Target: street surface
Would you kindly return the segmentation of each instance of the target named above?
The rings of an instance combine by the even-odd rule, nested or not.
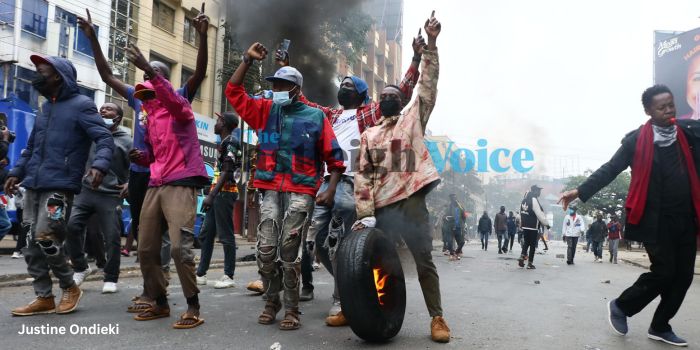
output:
[[[488,252],[480,251],[480,245],[473,241],[465,247],[465,255],[461,261],[450,262],[436,250],[433,254],[439,270],[445,317],[453,332],[450,344],[434,344],[429,337],[430,322],[411,260],[406,251],[402,252],[407,280],[407,309],[402,331],[387,344],[369,344],[356,337],[348,327],[332,328],[325,326],[324,319],[330,306],[332,283],[330,275],[323,268],[315,273],[316,299],[302,304],[302,329],[285,333],[274,326],[257,325],[257,317],[263,306],[263,301],[245,290],[245,283],[258,277],[256,267],[250,264],[236,267],[237,288],[217,290],[210,286],[201,287],[200,301],[205,324],[193,330],[174,330],[170,326],[185,309],[185,302],[175,273],[170,288],[171,318],[145,322],[136,321],[125,311],[131,297],[140,291],[140,277],[130,277],[120,280],[118,294],[101,295],[102,282],[90,281],[82,285],[85,292],[78,311],[68,315],[49,315],[26,317],[12,317],[9,310],[34,299],[30,286],[0,288],[0,337],[4,349],[34,348],[69,349],[119,349],[126,348],[166,349],[272,349],[342,349],[587,349],[669,349],[673,347],[646,339],[646,332],[658,299],[630,321],[630,332],[625,338],[613,335],[606,321],[606,303],[631,284],[645,269],[627,264],[592,263],[592,254],[578,251],[575,266],[567,266],[564,260],[555,256],[566,252],[562,242],[551,242],[550,251],[535,258],[536,271],[517,268],[517,254],[498,255],[493,241]],[[700,347],[700,281],[695,279],[682,308],[672,322],[675,332],[685,338],[693,348]],[[104,325],[118,325],[119,335],[18,335],[23,326],[91,326],[97,323]],[[222,270],[216,269],[209,272],[210,280],[218,278]]]

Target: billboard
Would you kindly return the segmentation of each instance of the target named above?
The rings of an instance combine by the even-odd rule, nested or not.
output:
[[[678,119],[700,119],[700,28],[699,28],[673,36],[657,35],[654,47],[654,76],[655,84],[663,84],[669,87],[674,94]]]

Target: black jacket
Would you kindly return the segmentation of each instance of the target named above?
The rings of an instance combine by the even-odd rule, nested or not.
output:
[[[605,222],[596,220],[589,227],[588,232],[589,230],[591,240],[595,242],[604,242],[607,235],[607,226]]]
[[[630,240],[648,243],[656,243],[659,232],[659,222],[661,206],[661,172],[659,168],[659,160],[655,151],[651,175],[643,217],[638,225],[625,224],[625,238]],[[609,161],[597,170],[582,184],[578,187],[579,197],[584,202],[591,198],[594,194],[614,180],[619,174],[631,165],[635,152],[637,139],[642,127],[625,135],[621,146]],[[677,124],[686,136],[696,165],[696,171],[700,171],[700,121],[690,120],[679,120]],[[697,224],[698,218],[695,218]]]
[[[484,215],[479,219],[478,226],[478,231],[481,233],[491,233],[492,231],[492,221],[489,217]]]

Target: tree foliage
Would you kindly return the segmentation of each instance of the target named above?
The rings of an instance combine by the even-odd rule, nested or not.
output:
[[[614,214],[621,218],[624,216],[624,205],[626,200],[631,179],[630,172],[623,172],[615,178],[612,182],[597,193],[586,202],[576,201],[574,204],[578,206],[578,211],[583,214],[593,215],[597,212],[601,212],[605,215],[610,215]],[[584,175],[571,177],[565,186],[565,190],[575,189],[585,181],[590,174],[590,170]]]

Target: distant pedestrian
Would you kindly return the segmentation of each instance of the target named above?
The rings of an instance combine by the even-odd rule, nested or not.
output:
[[[527,269],[535,269],[533,262],[534,258],[534,254],[537,247],[539,228],[543,226],[548,229],[550,228],[542,207],[538,200],[542,188],[534,184],[521,203],[521,221],[524,237],[524,243],[522,249],[521,256],[518,262],[520,267],[525,267],[524,260],[528,261]]]
[[[505,213],[505,207],[501,206],[499,212],[495,216],[494,220],[494,224],[498,242],[498,253],[503,254],[507,249],[508,238],[507,237],[507,217]]]
[[[616,215],[613,215],[608,225],[608,247],[610,254],[610,262],[617,265],[617,258],[618,252],[619,242],[622,237],[622,226],[618,220]]]
[[[509,215],[507,219],[507,231],[508,235],[507,242],[508,240],[510,245],[508,250],[512,253],[514,241],[515,241],[515,235],[517,231],[518,225],[516,218],[513,212],[509,210]],[[505,248],[505,243],[504,246]]]
[[[465,243],[463,230],[466,217],[463,207],[457,202],[455,194],[450,194],[450,203],[447,210],[447,221],[443,221],[443,233],[445,225],[448,228],[447,233],[448,237],[447,241],[448,245],[448,249],[450,256],[450,260],[457,260],[461,259],[462,253],[462,249]],[[455,240],[458,244],[457,249],[454,249],[454,244]]]
[[[487,251],[488,246],[488,242],[489,236],[493,228],[492,220],[489,217],[487,211],[484,211],[483,214],[479,220],[478,225],[478,231],[480,235],[482,246],[482,250]]]
[[[592,248],[594,255],[594,262],[602,263],[602,258],[603,244],[607,235],[607,226],[603,219],[603,215],[599,213],[596,216],[596,220],[591,225],[588,230],[590,234],[592,244]]]
[[[562,233],[564,241],[567,243],[567,265],[574,265],[574,259],[579,238],[583,235],[586,230],[585,222],[582,216],[577,214],[577,207],[572,205],[568,210],[568,214],[563,221]]]

